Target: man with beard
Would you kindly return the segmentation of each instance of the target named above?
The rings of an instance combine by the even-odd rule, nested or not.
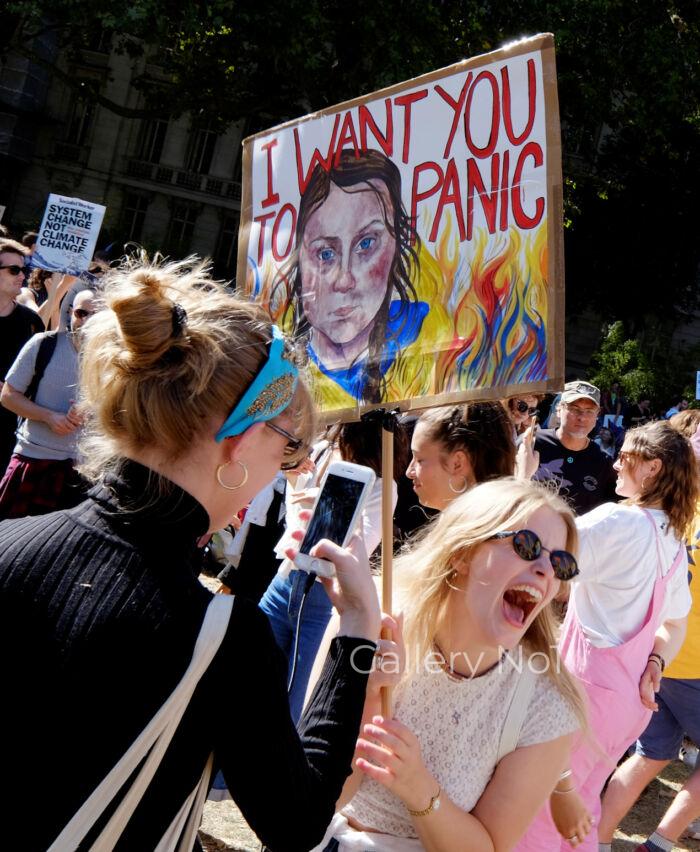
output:
[[[556,482],[560,495],[569,501],[577,514],[583,514],[603,503],[616,500],[615,489],[616,476],[613,469],[612,460],[588,436],[594,427],[600,410],[600,390],[588,382],[578,380],[566,384],[558,408],[560,426],[555,430],[541,430],[537,432],[533,449],[539,454],[539,465],[532,479],[540,481],[552,480]]]

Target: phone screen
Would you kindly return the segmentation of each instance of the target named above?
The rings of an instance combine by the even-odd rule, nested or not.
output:
[[[322,539],[326,538],[339,545],[343,545],[359,499],[366,483],[328,473],[299,552],[308,555],[312,547]]]

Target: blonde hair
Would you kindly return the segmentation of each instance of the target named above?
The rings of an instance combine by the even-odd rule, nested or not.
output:
[[[636,463],[636,457],[647,461],[657,459],[661,461],[661,469],[653,478],[648,488],[643,488],[641,493],[625,502],[645,507],[659,506],[668,516],[670,525],[679,539],[684,539],[694,518],[699,495],[697,468],[694,454],[687,438],[667,421],[657,421],[628,430],[623,445],[627,457],[625,463],[633,469]]]
[[[194,257],[165,263],[158,255],[152,261],[143,253],[104,276],[103,301],[108,310],[100,311],[85,325],[81,350],[81,406],[88,420],[81,444],[81,473],[95,481],[136,450],[155,448],[170,462],[180,457],[229,414],[261,368],[267,357],[271,333],[270,319],[261,308],[232,296],[223,286],[211,279],[207,262]],[[314,432],[313,407],[302,380],[286,411],[294,418],[296,433],[308,443]]]
[[[672,427],[689,439],[692,438],[700,425],[700,409],[689,409],[675,414],[667,421]]]
[[[478,485],[450,503],[414,541],[408,552],[397,560],[395,576],[404,611],[404,639],[415,661],[421,661],[432,652],[434,639],[446,617],[448,599],[451,593],[452,562],[457,556],[468,563],[477,548],[498,531],[521,529],[539,508],[548,508],[560,515],[566,526],[566,550],[576,554],[578,539],[573,513],[566,503],[547,487],[533,482],[504,478]],[[541,610],[525,633],[522,640],[528,651],[546,656],[548,673],[561,693],[570,704],[584,728],[586,724],[584,705],[575,682],[560,662],[557,647],[557,623],[550,604]]]

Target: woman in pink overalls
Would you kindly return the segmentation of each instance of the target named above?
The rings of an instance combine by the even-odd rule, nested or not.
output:
[[[600,792],[620,757],[645,728],[656,705],[654,695],[659,688],[662,668],[679,651],[685,632],[685,621],[692,601],[688,590],[684,533],[692,519],[698,492],[694,461],[689,442],[665,422],[656,422],[629,431],[615,466],[618,476],[616,492],[627,500],[619,504],[604,504],[576,520],[580,538],[580,580],[573,585],[559,645],[561,656],[569,671],[576,676],[587,698],[590,730],[573,748],[570,768],[517,847],[518,852],[553,852],[572,848],[598,850],[597,830],[565,832],[565,826],[586,824],[581,818],[587,808],[596,825],[600,812]],[[566,834],[559,834],[555,822]]]

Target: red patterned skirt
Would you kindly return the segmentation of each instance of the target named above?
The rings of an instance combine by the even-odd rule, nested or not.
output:
[[[71,508],[84,500],[86,493],[86,483],[74,468],[72,460],[52,460],[36,459],[14,454],[11,458],[0,484],[0,520],[5,519],[44,514],[61,509]]]

